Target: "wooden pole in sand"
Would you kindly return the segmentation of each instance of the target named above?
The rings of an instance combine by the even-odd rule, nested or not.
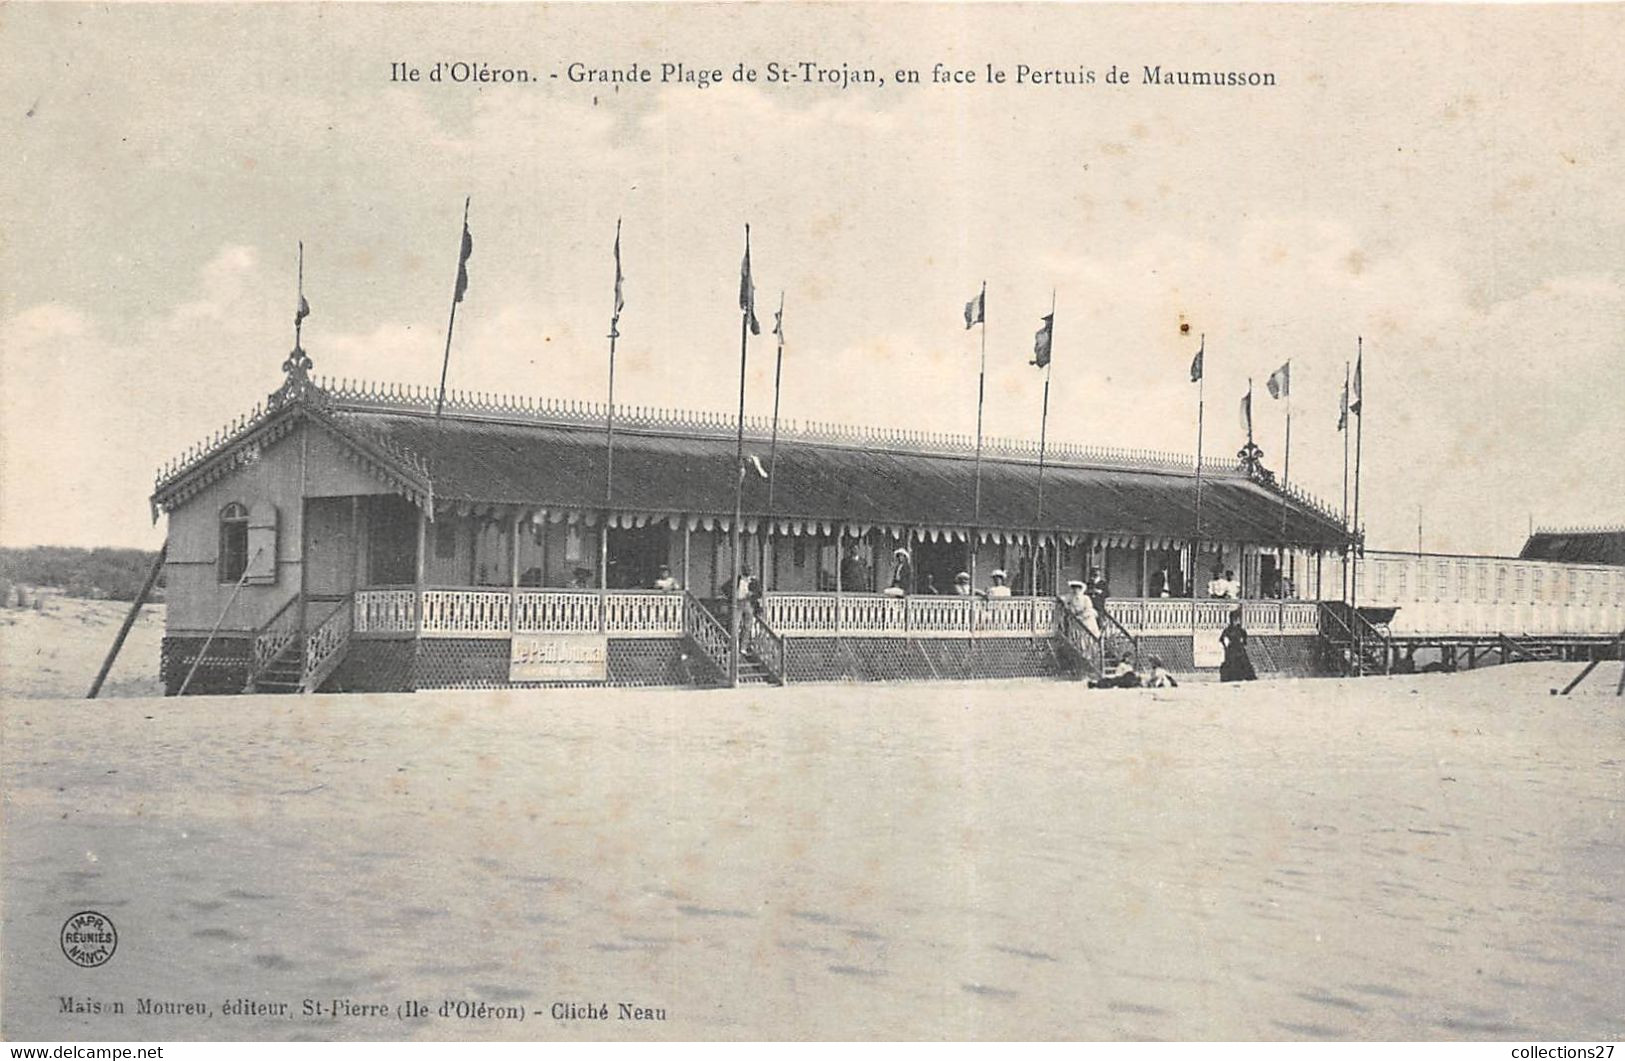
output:
[[[93,699],[97,697],[118,655],[166,560],[167,539],[158,552],[106,657],[87,694],[87,699]]]

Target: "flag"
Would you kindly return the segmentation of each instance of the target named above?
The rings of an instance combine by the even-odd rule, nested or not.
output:
[[[307,299],[300,293],[298,300],[298,306],[296,311],[295,324],[297,328],[304,319],[310,315],[310,309]]]
[[[760,335],[760,327],[754,312],[754,286],[751,267],[749,235],[749,227],[747,224],[745,250],[741,268],[740,309],[745,315],[751,335]]]
[[[1337,428],[1338,432],[1346,429],[1350,409],[1349,394],[1349,385],[1346,379],[1344,388],[1342,390],[1340,400],[1340,413]]]
[[[1277,399],[1288,397],[1290,393],[1290,359],[1271,374],[1267,381],[1267,387],[1272,398]]]
[[[1250,441],[1253,433],[1252,410],[1252,388],[1250,382],[1248,391],[1241,401],[1240,412],[1241,425],[1247,433]]]
[[[964,313],[967,331],[977,323],[985,323],[985,289],[974,298],[966,303]]]
[[[1362,415],[1362,372],[1363,354],[1357,359],[1354,372],[1352,402],[1349,406],[1349,411],[1356,415]]]
[[[1194,356],[1190,368],[1190,382],[1200,382],[1203,376],[1205,345],[1205,335],[1197,352]]]
[[[1035,335],[1034,358],[1030,364],[1040,367],[1044,367],[1050,364],[1053,333],[1053,313],[1041,318],[1044,323]]]
[[[467,262],[472,252],[472,238],[465,218],[462,236],[462,241],[454,297],[454,302],[462,302],[468,286]]]
[[[784,309],[784,295],[781,290],[781,298],[779,306],[774,315],[774,321],[773,334],[778,337],[779,342],[782,347],[784,340],[784,334],[782,321]]]
[[[615,270],[614,299],[614,314],[617,318],[624,308],[623,285],[624,280],[621,261],[620,224],[618,219],[617,230],[614,246]]]

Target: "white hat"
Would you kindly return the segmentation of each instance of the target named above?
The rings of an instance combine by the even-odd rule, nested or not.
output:
[[[1002,569],[996,569],[991,572],[991,577],[997,579],[1003,579],[1007,577],[1007,573]]]
[[[1073,579],[1068,582],[1069,587],[1082,588],[1085,586],[1085,582],[1078,579]]]
[[[961,571],[956,574],[955,578],[955,582],[962,581],[966,582],[970,581],[970,575],[966,571]]]
[[[894,556],[908,557],[910,552],[905,548],[900,547],[894,550]]]

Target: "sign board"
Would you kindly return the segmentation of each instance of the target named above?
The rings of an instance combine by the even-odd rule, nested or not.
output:
[[[557,635],[516,635],[511,640],[509,680],[515,682],[558,681],[580,681],[603,682],[607,680],[607,659],[608,637],[598,634],[561,634]]]
[[[1193,645],[1194,666],[1199,669],[1218,668],[1223,664],[1224,652],[1223,648],[1219,643],[1217,635],[1207,631],[1199,631],[1195,637]]]

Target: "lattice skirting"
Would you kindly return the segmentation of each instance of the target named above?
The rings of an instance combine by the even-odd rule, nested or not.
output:
[[[164,637],[161,644],[160,670],[166,696],[176,695],[203,646],[208,643],[207,652],[186,689],[186,695],[237,694],[242,692],[246,683],[252,650],[251,643],[247,638],[215,638],[211,643],[205,637]]]
[[[965,639],[851,638],[795,638],[786,640],[786,667],[790,681],[896,681],[957,680],[1069,676],[1069,668],[1048,639],[1007,638]]]
[[[352,639],[347,647],[345,657],[321,688],[320,692],[410,692],[414,687],[418,643],[411,639]]]
[[[1249,654],[1258,673],[1289,677],[1312,677],[1324,675],[1326,671],[1320,664],[1319,637],[1311,635],[1282,636],[1254,634],[1249,639]]]
[[[533,683],[512,683],[508,679],[510,649],[507,640],[457,639],[425,639],[418,643],[414,670],[416,689],[449,688],[527,688],[601,684],[573,682]],[[642,687],[714,684],[713,669],[693,653],[692,646],[680,639],[611,639],[608,644],[608,685]]]

